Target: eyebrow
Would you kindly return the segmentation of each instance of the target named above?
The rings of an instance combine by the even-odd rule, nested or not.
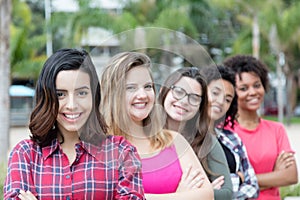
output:
[[[220,91],[223,89],[218,86],[215,86],[211,89],[216,89]]]
[[[226,97],[230,97],[233,98],[235,96],[228,94],[226,94]]]
[[[127,83],[124,85],[139,85],[139,83],[137,83],[133,82],[135,83],[130,82],[132,83]],[[155,84],[151,81],[147,82],[142,85],[153,84]]]
[[[91,89],[87,86],[81,86],[83,87],[76,88],[75,91],[85,89]],[[55,89],[58,91],[66,91],[68,90],[62,89]]]
[[[223,89],[217,86],[214,86],[213,89],[218,89],[216,90],[221,91]],[[234,95],[228,94],[227,94],[224,96],[228,97],[232,97],[233,99]]]

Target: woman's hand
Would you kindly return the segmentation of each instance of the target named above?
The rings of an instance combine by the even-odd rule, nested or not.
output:
[[[224,176],[221,176],[217,178],[211,183],[213,187],[213,189],[221,189],[221,188],[224,183]]]
[[[37,200],[37,198],[28,190],[25,192],[24,190],[20,190],[20,194],[17,196],[22,200]]]
[[[201,173],[199,169],[197,169],[192,172],[192,166],[190,166],[183,172],[181,180],[177,188],[177,191],[184,191],[197,188],[200,188],[204,182],[204,177]]]
[[[243,172],[239,171],[236,173],[240,178],[241,182],[240,184],[242,184],[245,180],[245,178]]]
[[[281,170],[287,168],[295,163],[294,153],[292,152],[288,152],[282,151],[278,156],[276,160],[276,162],[274,167],[274,171]]]

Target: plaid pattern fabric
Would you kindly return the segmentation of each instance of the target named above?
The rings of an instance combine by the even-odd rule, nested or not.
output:
[[[55,199],[59,200],[66,199],[86,199],[90,200],[97,199],[144,199],[144,191],[142,185],[141,162],[135,148],[124,139],[118,136],[109,136],[104,140],[102,145],[96,146],[90,144],[82,141],[75,145],[76,155],[76,160],[70,165],[68,158],[63,152],[61,147],[57,139],[53,140],[51,145],[43,148],[41,148],[30,140],[24,140],[17,144],[11,153],[9,158],[8,171],[4,188],[4,199],[18,199],[17,196],[20,189],[31,191],[39,199]]]
[[[236,171],[240,171],[243,172],[245,180],[241,185],[237,174],[231,174],[232,183],[233,185],[233,199],[240,199],[257,198],[259,193],[259,188],[254,170],[249,161],[246,149],[238,135],[229,130],[223,129],[216,129],[217,136],[219,141],[230,149],[235,158],[236,166],[237,167]]]

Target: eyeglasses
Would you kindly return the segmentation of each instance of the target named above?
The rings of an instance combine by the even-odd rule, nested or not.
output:
[[[169,88],[171,88],[173,97],[178,100],[180,100],[184,98],[186,96],[188,96],[188,101],[191,105],[196,106],[200,105],[202,98],[203,97],[197,94],[191,93],[188,94],[183,88],[176,86],[173,85]]]

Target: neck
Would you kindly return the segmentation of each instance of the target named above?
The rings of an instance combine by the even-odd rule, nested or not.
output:
[[[142,139],[148,139],[148,138],[145,133],[144,130],[144,128],[142,124],[139,124],[132,122],[129,127],[129,133],[127,133],[130,139],[131,138],[144,140]]]
[[[144,127],[140,125],[134,123],[129,126],[129,135],[128,139],[132,145],[133,145],[136,147],[137,151],[141,158],[149,157],[149,155],[152,155],[158,149],[153,149],[150,143],[150,138],[148,137],[144,131]]]
[[[215,121],[211,119],[210,121],[209,128],[208,128],[210,133],[214,133],[215,131],[214,132],[215,125]]]
[[[167,129],[179,132],[181,132],[183,128],[184,123],[182,122],[176,121],[169,117],[167,119],[167,127],[166,127]]]
[[[63,141],[65,145],[66,144],[69,145],[73,145],[73,146],[80,141],[79,139],[79,135],[77,131],[71,132],[69,132],[61,131],[61,134],[62,136],[60,136],[60,134],[58,138],[61,143]],[[62,137],[63,135],[63,139],[62,138]]]
[[[246,111],[239,111],[237,120],[240,125],[244,127],[249,129],[253,129],[257,127],[260,121],[260,118],[256,111],[250,111],[252,112]]]

